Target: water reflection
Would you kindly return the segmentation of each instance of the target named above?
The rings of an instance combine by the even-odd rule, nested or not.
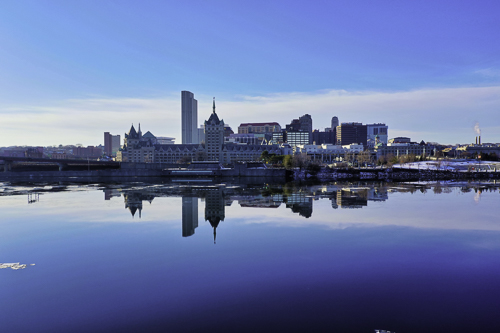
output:
[[[383,202],[389,199],[389,193],[425,193],[430,190],[435,194],[450,193],[454,188],[464,193],[475,191],[474,201],[478,203],[482,191],[497,191],[498,187],[497,183],[484,183],[476,184],[472,183],[460,184],[426,183],[400,184],[376,183],[341,183],[304,187],[291,184],[282,186],[242,187],[224,184],[205,186],[176,186],[172,187],[148,186],[129,188],[104,188],[105,200],[123,195],[125,206],[130,212],[133,218],[137,215],[140,219],[143,207],[143,201],[148,201],[151,205],[155,197],[182,197],[182,237],[193,236],[198,225],[198,206],[199,200],[205,203],[204,220],[209,222],[213,230],[215,243],[217,229],[221,221],[225,220],[226,214],[225,209],[235,202],[241,207],[246,208],[275,209],[284,204],[286,208],[306,219],[311,217],[313,213],[314,202],[323,199],[330,200],[332,209],[360,209],[368,206],[370,202]]]
[[[73,185],[57,189],[50,185],[0,185],[0,202],[2,209],[0,238],[3,311],[0,316],[6,332],[30,332],[160,331],[171,332],[194,331],[292,331],[373,332],[377,328],[386,328],[396,332],[499,331],[498,315],[500,266],[500,226],[498,222],[498,187],[495,183],[417,184],[358,183],[336,183],[304,187],[292,184],[280,186],[252,186],[229,184],[206,186],[175,186],[160,184]],[[26,195],[40,192],[40,202],[28,206]],[[26,270],[29,262],[36,262],[36,266]],[[23,317],[31,320],[11,321]]]

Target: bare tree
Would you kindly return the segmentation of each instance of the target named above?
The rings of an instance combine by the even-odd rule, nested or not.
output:
[[[205,150],[200,150],[195,153],[194,161],[203,161],[207,160],[208,156]]]
[[[298,167],[301,170],[307,165],[310,159],[308,155],[307,157],[307,154],[297,154],[293,156],[292,160],[292,164],[294,167]]]
[[[357,155],[357,159],[358,163],[364,166],[371,161],[371,155],[369,151],[368,150],[364,150],[366,151],[361,152]]]

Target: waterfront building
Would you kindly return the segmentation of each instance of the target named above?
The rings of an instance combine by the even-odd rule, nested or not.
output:
[[[77,147],[73,148],[72,152],[74,157],[79,158],[85,158],[96,159],[102,156],[103,155],[103,151],[102,147],[99,147],[89,146],[87,147]]]
[[[175,138],[171,137],[156,137],[156,142],[159,144],[175,144]]]
[[[104,152],[107,156],[111,156],[115,157],[120,148],[121,141],[120,139],[120,135],[111,135],[110,132],[104,132]]]
[[[373,124],[368,124],[366,125],[367,129],[367,144],[368,148],[374,148],[377,142],[376,137],[378,138],[378,142],[380,143],[387,144],[388,142],[388,127],[386,124],[382,123],[375,123]]]
[[[198,137],[197,122],[197,101],[198,100],[194,99],[194,94],[188,91],[181,91],[181,128],[182,132],[181,143],[186,144],[199,143]]]
[[[489,155],[494,154],[498,157],[500,157],[500,145],[496,144],[488,143],[490,144],[475,144],[467,145],[460,147],[456,148],[457,152],[463,154],[470,154],[471,156],[475,154],[480,155],[483,153],[485,153]]]
[[[224,121],[219,119],[218,115],[216,114],[215,99],[214,97],[213,104],[213,111],[208,120],[204,122],[205,134],[205,145],[207,156],[209,161],[222,161],[223,159],[222,151],[224,140]]]
[[[253,145],[259,144],[260,138],[256,136],[257,135],[250,133],[252,134],[231,134],[227,137],[225,139],[225,143],[248,144]]]
[[[266,122],[262,123],[241,123],[239,127],[238,128],[238,134],[264,133],[282,132],[281,131],[281,126],[276,122]]]
[[[354,143],[359,144],[363,144],[366,148],[367,142],[367,127],[361,123],[355,122],[347,122],[342,124],[336,128],[337,144],[346,145]]]
[[[389,140],[388,143],[392,143],[390,144],[397,143],[410,143],[411,141],[411,139],[407,137],[397,137]]]
[[[374,150],[376,154],[377,159],[383,156],[393,155],[397,157],[405,155],[428,156],[433,156],[435,153],[435,146],[426,144],[421,144],[409,142],[404,143],[388,143],[387,145],[381,144],[375,146]]]
[[[287,131],[286,134],[286,143],[287,143],[291,146],[303,145],[311,143],[310,142],[310,137],[308,132],[299,130],[300,131]]]
[[[311,159],[315,160],[319,160],[326,163],[331,163],[340,159],[344,158],[346,153],[358,154],[364,150],[364,146],[360,144],[352,144],[343,146],[339,145],[328,144],[316,145],[307,145],[298,145],[293,148],[293,154],[307,154]]]
[[[334,131],[324,131],[314,130],[312,133],[312,138],[313,144],[319,145],[322,144],[336,144],[336,132]]]
[[[297,119],[293,119],[290,124],[287,124],[285,128],[286,130],[286,142],[291,145],[302,144],[312,144],[312,118],[309,114],[305,114]],[[303,138],[304,134],[294,134],[288,135],[291,133],[297,133],[299,132],[303,132],[307,133],[307,142],[303,143]]]
[[[153,135],[144,136],[135,131],[133,124],[128,134],[125,134],[124,144],[117,155],[117,161],[141,163],[172,163],[207,160],[210,161],[218,161],[224,164],[243,161],[258,161],[263,151],[268,151],[269,154],[281,155],[283,150],[279,145],[248,144],[244,145],[236,143],[224,142],[224,138],[225,126],[224,121],[220,119],[215,111],[215,100],[213,103],[213,111],[209,118],[204,124],[204,130],[205,144],[163,144],[159,143],[155,140]]]

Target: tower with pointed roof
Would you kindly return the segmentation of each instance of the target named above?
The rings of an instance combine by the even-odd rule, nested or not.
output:
[[[214,96],[213,103],[213,111],[208,120],[204,122],[205,128],[205,147],[208,158],[208,160],[213,161],[218,161],[223,162],[223,154],[222,150],[224,141],[224,121],[219,119],[216,113],[215,100]]]

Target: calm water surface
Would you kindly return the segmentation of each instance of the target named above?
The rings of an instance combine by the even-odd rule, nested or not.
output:
[[[44,186],[0,184],[0,301],[0,330],[7,332],[159,332],[210,331],[228,332],[287,331],[372,332],[382,329],[398,332],[433,332],[500,331],[500,193],[496,184],[363,184],[357,183],[302,187],[290,185],[280,187],[231,185],[151,185],[139,184]]]

